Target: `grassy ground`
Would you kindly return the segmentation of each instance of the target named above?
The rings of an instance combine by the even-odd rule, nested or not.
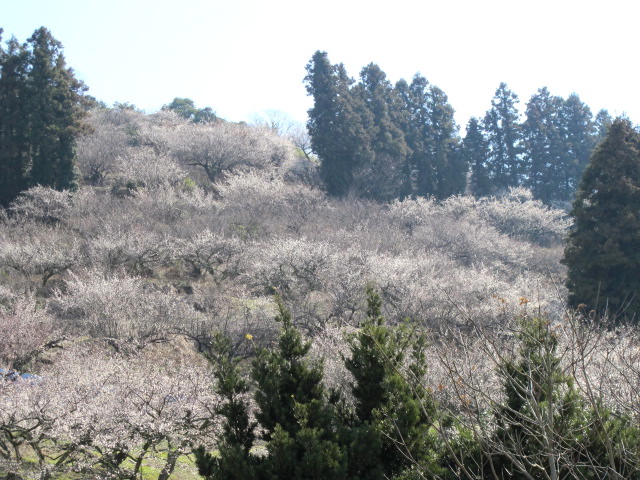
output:
[[[10,472],[15,472],[22,476],[24,480],[37,480],[40,476],[40,469],[35,457],[25,453],[23,461],[19,464],[13,461],[7,461],[0,459],[0,479],[2,479]],[[198,474],[193,455],[184,455],[178,458],[175,469],[170,478],[172,480],[201,480],[202,477]],[[162,453],[155,453],[151,452],[145,459],[138,480],[156,480],[166,462],[166,455]],[[59,471],[52,473],[52,480],[77,480],[100,479],[106,478],[105,474],[98,469],[90,472],[83,472],[79,473],[73,471],[72,464],[64,467]],[[123,468],[133,467],[133,462],[128,461],[123,464]]]

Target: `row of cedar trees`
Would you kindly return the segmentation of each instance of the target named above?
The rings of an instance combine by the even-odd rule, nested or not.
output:
[[[89,99],[82,94],[87,89],[74,75],[73,70],[66,66],[61,45],[46,28],[41,27],[22,45],[14,37],[7,41],[6,48],[0,47],[0,206],[6,206],[22,191],[34,185],[48,186],[59,190],[76,188],[77,176],[75,161],[75,138],[87,128],[82,122]]]
[[[516,338],[518,345],[517,355],[501,360],[496,367],[504,395],[494,403],[482,406],[471,401],[461,410],[438,405],[423,381],[427,372],[425,340],[419,329],[407,324],[389,328],[381,316],[379,295],[369,289],[367,317],[358,331],[347,338],[348,350],[342,361],[353,377],[350,387],[353,403],[346,402],[339,391],[329,391],[323,384],[323,362],[309,360],[310,341],[305,343],[286,309],[280,303],[278,318],[283,328],[276,348],[259,350],[251,363],[250,380],[241,373],[240,362],[231,355],[230,342],[219,336],[213,343],[211,358],[217,380],[217,393],[223,399],[213,414],[222,420],[223,433],[215,454],[202,447],[195,449],[198,470],[207,480],[296,479],[490,479],[640,478],[637,452],[640,445],[640,429],[624,414],[613,415],[604,405],[589,405],[563,370],[557,353],[558,339],[550,323],[540,318],[522,319]],[[255,421],[250,412],[249,391],[254,391]],[[266,455],[251,450],[260,442],[266,442]]]
[[[313,149],[322,161],[321,173],[329,193],[338,196],[353,195],[385,200],[410,196],[433,196],[440,199],[467,192],[480,196],[488,196],[512,187],[523,186],[530,188],[538,199],[546,202],[571,200],[595,143],[602,138],[612,120],[606,110],[600,111],[594,118],[588,106],[574,93],[566,99],[550,94],[546,87],[538,90],[527,104],[523,123],[517,108],[518,97],[502,82],[497,90],[484,119],[471,118],[467,126],[465,139],[460,139],[454,119],[454,111],[443,91],[417,73],[410,83],[402,79],[393,86],[378,65],[372,63],[363,68],[358,82],[348,76],[343,64],[331,65],[326,52],[317,51],[307,66],[306,86],[315,103],[309,111],[308,127]]]

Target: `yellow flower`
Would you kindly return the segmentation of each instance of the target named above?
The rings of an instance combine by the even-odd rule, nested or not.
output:
[[[529,303],[529,301],[526,297],[520,297],[520,305],[527,305],[525,304]]]
[[[252,340],[253,338],[254,337],[250,334],[246,334],[245,337],[248,340]]]

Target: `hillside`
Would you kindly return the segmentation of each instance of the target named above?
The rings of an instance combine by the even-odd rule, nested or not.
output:
[[[456,357],[461,370],[479,368],[487,377],[467,375],[474,383],[486,378],[483,395],[495,391],[495,364],[481,343],[495,333],[511,349],[518,316],[541,315],[556,323],[565,318],[565,270],[560,264],[568,222],[565,212],[541,204],[526,189],[514,188],[497,197],[454,196],[441,201],[419,198],[380,203],[352,198],[334,199],[321,190],[316,163],[268,128],[219,121],[198,125],[167,111],[149,115],[126,109],[95,109],[89,117],[94,132],[79,140],[78,164],[83,182],[77,193],[36,187],[24,192],[1,216],[0,238],[0,361],[5,367],[41,375],[43,383],[2,383],[0,398],[0,456],[13,460],[21,452],[44,468],[90,472],[140,469],[148,455],[167,458],[166,479],[179,456],[190,452],[194,442],[214,447],[220,424],[204,422],[219,399],[213,392],[213,380],[198,352],[207,349],[214,331],[230,337],[234,355],[249,358],[257,347],[274,345],[279,333],[274,295],[279,295],[306,337],[318,339],[313,355],[326,358],[327,383],[345,388],[349,382],[337,361],[345,347],[342,332],[355,330],[365,318],[368,285],[380,293],[386,322],[393,326],[410,317],[432,338],[431,372],[424,380],[431,391],[440,392],[443,405],[459,408],[461,395],[443,387],[452,384],[451,363]],[[563,349],[571,346],[571,325],[565,324]],[[624,350],[624,344],[600,342],[598,355],[611,346]],[[632,391],[635,379],[628,379],[619,391]],[[128,455],[139,462],[118,463],[117,458]],[[50,452],[63,453],[57,468]]]

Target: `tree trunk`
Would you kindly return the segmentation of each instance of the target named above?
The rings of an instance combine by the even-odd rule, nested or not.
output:
[[[179,456],[178,452],[176,450],[170,449],[167,454],[167,460],[165,465],[158,477],[158,480],[168,480],[175,468],[176,463]]]

